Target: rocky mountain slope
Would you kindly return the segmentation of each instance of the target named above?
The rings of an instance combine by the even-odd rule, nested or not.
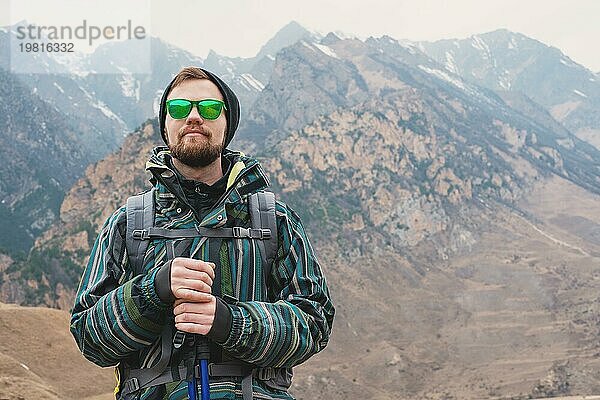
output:
[[[119,151],[88,167],[84,178],[80,179],[70,190],[60,208],[60,222],[49,229],[37,240],[40,244],[31,251],[26,259],[16,260],[6,257],[0,267],[0,272],[4,272],[0,301],[33,304],[44,304],[68,310],[73,304],[73,289],[77,287],[82,267],[85,263],[99,227],[114,210],[126,201],[127,196],[137,193],[145,188],[144,168],[146,159],[153,146],[162,143],[156,124],[149,123],[144,129],[128,137]]]
[[[0,156],[3,161],[0,167],[0,219],[13,222],[0,224],[0,249],[11,250],[12,254],[18,251],[28,251],[36,237],[46,230],[55,219],[66,191],[75,181],[74,171],[82,170],[92,160],[89,154],[83,151],[77,124],[64,118],[57,110],[38,96],[31,93],[25,85],[11,74],[0,68],[0,125],[2,129],[0,133]]]
[[[492,168],[514,169],[502,164],[522,157],[541,169],[548,169],[573,179],[580,175],[578,182],[593,191],[597,190],[599,169],[595,161],[600,153],[565,129],[553,130],[558,124],[547,115],[526,114],[511,108],[496,94],[482,87],[470,84],[458,76],[444,71],[439,64],[414,50],[384,38],[365,42],[357,40],[343,40],[330,33],[320,44],[302,41],[285,49],[281,54],[269,83],[258,99],[249,120],[242,128],[240,138],[250,138],[259,143],[263,141],[274,144],[287,139],[291,131],[301,129],[322,116],[326,116],[338,110],[353,109],[356,122],[344,127],[351,131],[358,129],[370,130],[373,135],[379,127],[371,128],[374,119],[362,122],[362,112],[374,114],[375,121],[392,122],[397,130],[414,132],[420,136],[438,134],[457,146],[481,145],[493,160],[483,160]],[[471,147],[470,152],[478,153],[477,149]],[[405,63],[409,56],[413,64]],[[373,145],[379,145],[379,141],[373,139]],[[474,165],[471,160],[465,165]]]

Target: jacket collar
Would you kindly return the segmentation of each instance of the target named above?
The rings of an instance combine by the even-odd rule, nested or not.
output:
[[[225,193],[217,202],[211,211],[200,221],[199,226],[212,227],[219,227],[225,225],[227,219],[226,206],[234,208],[245,207],[244,201],[247,196],[255,192],[263,190],[269,186],[270,182],[258,160],[245,155],[241,152],[225,149],[222,156],[227,158],[233,165],[230,172]],[[167,146],[158,146],[153,149],[150,159],[146,162],[146,168],[152,175],[150,182],[156,187],[159,196],[168,198],[174,196],[176,200],[192,209],[191,205],[186,202],[183,190],[171,165],[172,156]]]

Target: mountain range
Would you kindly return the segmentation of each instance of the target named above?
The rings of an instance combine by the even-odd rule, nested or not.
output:
[[[501,92],[520,92],[549,111],[553,117],[571,131],[584,140],[589,139],[598,147],[600,119],[600,79],[591,71],[576,63],[558,49],[544,44],[521,34],[517,34],[503,29],[461,40],[443,40],[432,43],[419,42],[418,47],[451,71],[474,83]]]
[[[302,216],[328,276],[338,312],[331,343],[327,350],[299,369],[293,392],[300,398],[421,398],[425,399],[526,398],[599,392],[597,302],[600,253],[600,152],[597,141],[600,131],[597,76],[551,47],[517,33],[500,30],[463,39],[430,43],[399,41],[387,36],[362,40],[312,34],[294,22],[281,31],[252,59],[226,58],[211,52],[206,60],[193,60],[222,74],[240,94],[245,112],[233,146],[257,156],[268,172],[275,192]],[[174,70],[180,67],[168,54],[186,54],[163,43],[165,51],[152,65],[161,74],[128,86],[147,90],[138,98],[116,95],[121,75],[74,77],[128,126],[137,114],[139,126],[123,137],[118,150],[107,149],[100,160],[83,151],[81,163],[93,162],[65,185],[57,214],[28,253],[0,256],[0,301],[68,309],[95,235],[107,216],[129,196],[148,186],[143,164],[152,147],[161,143],[153,114],[144,114]],[[31,96],[25,78],[5,74],[10,88],[0,94],[18,91]],[[67,149],[68,127],[56,126],[44,137],[64,140],[54,147]],[[31,151],[31,138],[11,152]],[[32,118],[6,124],[17,128]],[[22,200],[34,210],[39,209],[34,200]],[[139,111],[118,114],[119,106]],[[107,90],[102,98],[92,82]]]
[[[41,144],[35,146],[23,145],[16,149],[15,157],[6,157],[2,176],[6,176],[0,190],[0,194],[5,201],[0,206],[0,214],[16,222],[20,229],[15,236],[13,226],[0,226],[0,248],[12,254],[29,251],[36,237],[56,221],[61,201],[69,187],[82,176],[87,165],[118,149],[126,136],[143,122],[157,113],[161,92],[173,75],[184,65],[206,65],[229,81],[240,98],[244,108],[249,107],[264,85],[259,79],[266,80],[275,58],[268,52],[277,50],[277,43],[282,40],[292,40],[309,32],[297,25],[291,24],[270,44],[254,59],[231,59],[212,53],[204,60],[155,38],[151,39],[151,74],[136,74],[128,71],[134,70],[135,57],[131,57],[132,50],[123,42],[101,46],[92,55],[73,58],[68,62],[49,53],[33,54],[31,62],[46,67],[47,71],[64,70],[64,74],[49,73],[27,74],[10,73],[10,36],[15,31],[8,28],[0,29],[0,76],[5,85],[18,86],[22,93],[15,95],[8,87],[0,95],[2,102],[14,116],[4,119],[3,143],[8,143],[24,130]],[[39,137],[37,129],[31,126],[31,116],[20,111],[30,109],[33,103],[41,105],[44,117],[37,118],[38,122],[49,124]],[[31,176],[44,175],[51,169],[59,171],[58,183],[49,182],[47,177],[30,184]],[[60,115],[63,123],[69,126],[70,133],[65,134],[67,128],[50,123]],[[65,142],[61,148],[43,152],[41,148],[54,146],[56,141]],[[30,173],[20,162],[26,160],[35,173]],[[102,74],[88,72],[93,70],[110,71]],[[47,193],[43,196],[35,195],[35,190]],[[67,178],[61,181],[60,176]]]

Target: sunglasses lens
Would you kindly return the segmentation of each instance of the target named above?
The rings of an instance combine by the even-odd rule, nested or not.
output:
[[[223,107],[223,103],[219,101],[215,100],[207,100],[199,102],[199,112],[202,117],[206,119],[211,120],[217,119],[220,115],[221,111]]]
[[[180,119],[184,118],[188,116],[191,110],[192,105],[190,101],[182,99],[175,99],[167,101],[167,108],[169,113],[172,118],[176,119]]]

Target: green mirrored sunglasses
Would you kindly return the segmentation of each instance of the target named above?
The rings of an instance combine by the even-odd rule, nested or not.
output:
[[[174,119],[182,119],[187,117],[190,113],[193,106],[196,106],[199,114],[203,118],[209,120],[215,120],[220,116],[222,109],[227,110],[223,102],[215,99],[207,99],[194,101],[186,99],[171,99],[166,102],[168,113]]]

